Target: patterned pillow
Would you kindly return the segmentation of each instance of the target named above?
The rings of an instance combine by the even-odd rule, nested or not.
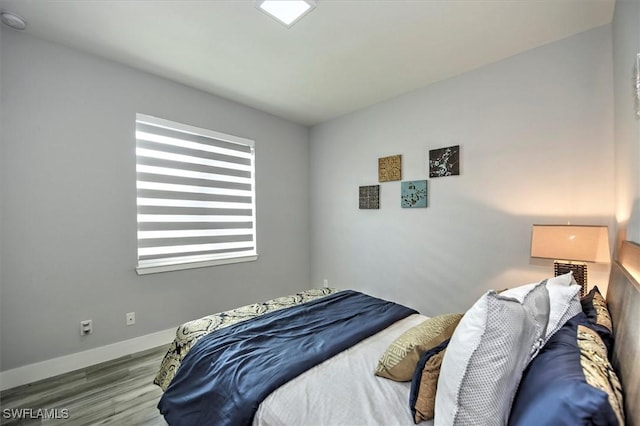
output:
[[[452,337],[442,362],[435,405],[435,425],[468,425],[472,424],[493,425],[503,425],[507,422],[511,405],[523,371],[531,358],[533,349],[542,336],[543,327],[537,323],[529,309],[516,299],[489,291],[478,300],[465,314]],[[523,302],[538,306],[543,304],[528,299],[543,299],[549,296],[544,284],[536,285],[525,297]]]
[[[537,357],[532,361],[525,371],[513,405],[509,422],[509,426],[558,426],[591,425],[624,426],[623,402],[620,382],[607,358],[607,351],[600,337],[593,329],[588,319],[583,313],[579,313],[565,324],[548,342]]]
[[[381,357],[375,370],[375,375],[397,381],[411,381],[420,357],[423,353],[451,337],[462,316],[457,314],[445,314],[431,318],[408,330],[401,335],[389,346]]]
[[[607,305],[606,301],[596,285],[581,301],[582,309],[588,319],[593,325],[593,329],[596,330],[602,339],[608,350],[608,354],[612,352],[614,335],[611,317]]]
[[[540,282],[541,283],[525,285],[507,290],[501,293],[503,296],[516,298],[526,308],[534,319],[537,327],[539,327],[539,337],[531,349],[531,359],[535,356],[544,344],[549,320],[551,307],[549,293],[547,286],[547,280]],[[536,290],[537,297],[533,297],[532,291]]]
[[[410,407],[414,421],[417,424],[422,421],[433,419],[434,415],[435,398],[441,365],[449,339],[447,339],[436,347],[425,352],[420,359],[417,366],[412,379],[410,395]]]

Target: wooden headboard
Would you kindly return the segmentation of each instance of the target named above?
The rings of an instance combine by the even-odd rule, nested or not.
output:
[[[619,249],[618,258],[612,265],[611,275],[607,293],[607,302],[612,318],[615,337],[613,360],[613,366],[620,376],[624,391],[626,422],[628,426],[640,426],[640,372],[640,283],[640,245],[625,241]]]

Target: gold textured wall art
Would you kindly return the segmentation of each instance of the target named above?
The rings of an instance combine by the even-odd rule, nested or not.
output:
[[[378,166],[379,182],[396,181],[401,180],[402,173],[401,172],[401,155],[396,155],[392,156],[384,157],[378,159]]]

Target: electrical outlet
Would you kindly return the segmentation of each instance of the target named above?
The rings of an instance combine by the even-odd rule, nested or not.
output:
[[[92,320],[82,320],[80,323],[80,333],[81,335],[85,335],[92,334],[93,331],[92,326]]]
[[[127,326],[130,326],[135,324],[136,322],[135,316],[135,312],[131,312],[126,314],[126,322]]]
[[[328,279],[324,279],[323,281],[323,285],[326,289],[327,288],[329,287],[329,283]]]

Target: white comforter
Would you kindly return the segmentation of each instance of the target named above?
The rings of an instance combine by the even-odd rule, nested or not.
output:
[[[401,383],[375,376],[373,372],[380,357],[389,345],[406,330],[427,319],[425,316],[414,314],[392,325],[386,329],[315,367],[273,392],[260,406],[253,420],[253,426],[337,426],[370,425],[392,426],[413,425],[409,404],[410,382]],[[430,426],[433,422],[425,422],[423,426]]]

